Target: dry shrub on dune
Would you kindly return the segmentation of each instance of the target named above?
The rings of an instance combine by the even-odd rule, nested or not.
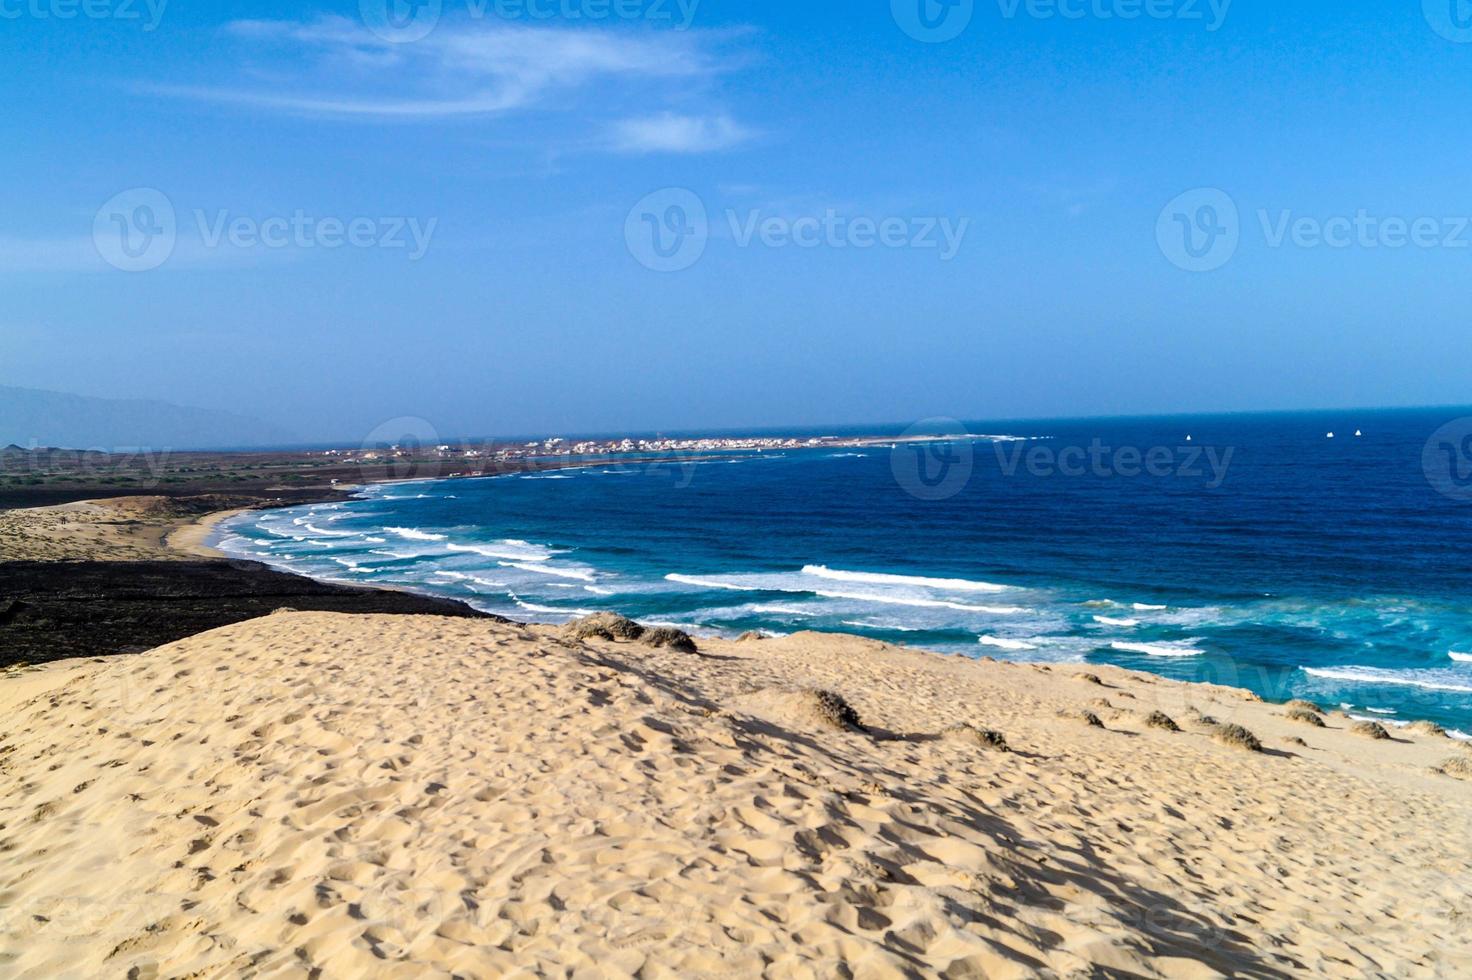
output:
[[[565,635],[576,640],[596,639],[617,640],[637,640],[645,634],[644,628],[634,621],[614,613],[598,613],[571,621],[563,629]]]
[[[736,699],[733,706],[757,716],[784,726],[806,729],[814,728],[841,731],[867,731],[857,711],[839,693],[815,688],[791,688],[771,687],[760,689]]]
[[[696,642],[686,632],[670,627],[658,627],[644,631],[641,639],[644,644],[658,648],[669,648],[680,652],[693,653],[698,652]]]
[[[1425,737],[1446,737],[1446,731],[1442,726],[1430,721],[1423,720],[1410,723],[1404,730],[1413,735]]]
[[[1104,728],[1103,723],[1095,713],[1086,709],[1061,709],[1058,713],[1058,717],[1067,720],[1079,722],[1091,727]]]
[[[1301,708],[1293,708],[1286,713],[1285,717],[1296,722],[1322,728],[1326,726],[1320,715],[1312,711]]]
[[[1457,779],[1472,781],[1472,756],[1461,755],[1449,758],[1432,771]]]
[[[1391,737],[1388,731],[1379,723],[1371,721],[1360,721],[1351,726],[1350,731],[1355,734],[1376,740],[1389,740]]]
[[[1323,714],[1322,708],[1313,702],[1301,699],[1294,699],[1287,702],[1285,707],[1291,710],[1301,710],[1318,714]]]
[[[1262,752],[1262,746],[1258,738],[1251,732],[1242,726],[1235,724],[1218,725],[1212,733],[1213,740],[1221,744],[1253,752]]]
[[[1172,732],[1181,732],[1180,727],[1168,716],[1159,710],[1149,712],[1143,719],[1145,726]]]
[[[947,740],[964,742],[981,748],[998,751],[1008,751],[1008,745],[1004,735],[997,731],[979,728],[965,724],[950,726],[942,732],[942,736]]]

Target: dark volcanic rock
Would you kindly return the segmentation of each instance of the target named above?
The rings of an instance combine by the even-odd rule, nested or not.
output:
[[[295,610],[352,613],[424,614],[495,619],[463,603],[395,591],[346,587],[278,572],[256,562],[204,560],[147,562],[0,562],[0,653],[0,668],[19,663],[36,664],[68,658],[137,652],[223,626],[269,614],[285,606]]]

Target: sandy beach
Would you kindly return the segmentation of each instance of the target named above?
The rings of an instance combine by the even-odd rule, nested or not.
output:
[[[1465,870],[1472,857],[1472,785],[1432,770],[1469,751],[1443,736],[1367,739],[1333,713],[1317,727],[1232,689],[1182,685],[1110,668],[1044,667],[944,657],[847,637],[804,634],[772,640],[701,641],[699,653],[571,634],[565,629],[435,617],[280,613],[206,633],[140,655],[53,664],[0,679],[0,971],[13,976],[455,975],[852,976],[1454,976],[1472,971]],[[1255,732],[1263,751],[1251,751],[1218,737],[1225,723]],[[1151,711],[1170,715],[1181,731],[1152,727]]]

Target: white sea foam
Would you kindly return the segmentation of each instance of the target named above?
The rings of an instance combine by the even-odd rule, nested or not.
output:
[[[1448,656],[1452,661],[1472,663],[1472,653],[1466,653],[1455,651],[1449,651]]]
[[[1132,604],[1132,608],[1137,611],[1163,611],[1169,608],[1165,605],[1160,605],[1140,603],[1137,602]]]
[[[698,588],[721,589],[735,591],[763,591],[768,590],[760,586],[750,586],[712,579],[673,573],[665,576],[666,581],[693,586]]]
[[[941,608],[1003,616],[1023,614],[1032,611],[1024,607],[1012,606],[994,606],[976,605],[950,601],[885,594],[837,592],[813,590],[814,594],[825,598],[842,599],[863,602],[908,606],[922,608]]]
[[[951,600],[932,598],[907,592],[855,592],[826,590],[813,587],[815,583],[804,580],[809,577],[838,578],[837,574],[828,576],[811,573],[811,565],[802,575],[778,574],[713,577],[703,577],[680,574],[667,574],[665,580],[700,588],[739,591],[770,591],[792,593],[810,593],[824,598],[924,608],[940,608],[997,615],[1014,615],[1031,611],[1023,607],[975,605]],[[969,583],[974,589],[983,583]],[[891,577],[882,577],[880,581],[889,582]],[[904,584],[913,585],[913,580],[907,580]]]
[[[585,582],[591,582],[596,581],[596,575],[592,570],[523,562],[517,562],[499,561],[499,565],[533,573],[557,577],[574,579]]]
[[[921,632],[921,627],[906,626],[895,623],[880,623],[850,620],[844,620],[841,624],[859,628],[903,632]]]
[[[980,644],[1011,651],[1037,650],[1036,645],[1020,640],[987,635],[983,635],[977,639]]]
[[[947,591],[969,591],[993,593],[1007,591],[1008,586],[986,582],[948,578],[937,578],[891,574],[861,572],[833,569],[820,565],[807,565],[802,570],[802,574],[832,580],[868,584],[919,587]]]
[[[1447,732],[1448,737],[1461,741],[1472,741],[1472,734],[1456,729],[1448,729]]]
[[[1366,706],[1366,710],[1373,713],[1381,715],[1392,715],[1397,713],[1395,709]]]
[[[1139,625],[1139,620],[1126,618],[1113,618],[1105,616],[1095,615],[1092,618],[1095,623],[1106,626],[1129,628],[1135,627]]]
[[[1458,676],[1451,676],[1435,671],[1398,671],[1367,667],[1350,666],[1338,668],[1301,668],[1306,674],[1319,678],[1359,683],[1407,686],[1428,690],[1435,690],[1462,693],[1472,693],[1472,683]]]
[[[1117,651],[1137,653],[1158,657],[1187,657],[1200,655],[1202,651],[1196,648],[1197,639],[1181,641],[1171,641],[1156,643],[1136,643],[1117,641],[1111,642],[1111,648]]]
[[[517,606],[525,611],[544,614],[552,614],[572,617],[592,615],[594,611],[583,609],[570,609],[550,607],[527,602],[512,594],[511,599]]]
[[[385,527],[383,530],[407,540],[428,541],[443,541],[447,539],[447,535],[420,531],[416,528]]]
[[[546,549],[516,540],[509,539],[489,544],[465,545],[447,542],[446,547],[449,551],[478,554],[484,557],[531,562],[544,562],[550,560],[552,553]]]

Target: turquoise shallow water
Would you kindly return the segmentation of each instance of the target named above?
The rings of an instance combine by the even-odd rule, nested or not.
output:
[[[1045,661],[1107,662],[1175,677],[1247,686],[1270,698],[1307,697],[1388,722],[1428,717],[1460,732],[1472,732],[1472,497],[1458,493],[1461,476],[1472,476],[1472,443],[1444,437],[1459,412],[1438,411],[971,424],[965,430],[997,437],[866,448],[747,453],[732,461],[612,460],[589,468],[476,480],[448,480],[367,488],[361,500],[244,515],[220,528],[223,549],[305,574],[354,582],[392,584],[468,600],[486,610],[522,619],[557,621],[604,608],[705,633],[830,629],[960,653]]]

